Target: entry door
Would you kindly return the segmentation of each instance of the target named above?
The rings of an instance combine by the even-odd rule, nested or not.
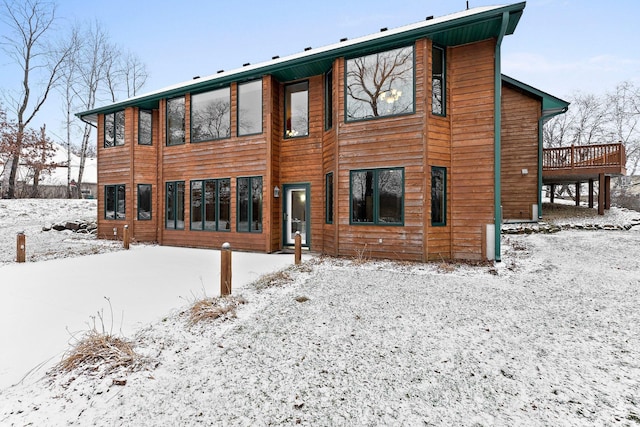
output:
[[[292,185],[290,186],[284,186],[285,199],[284,200],[284,245],[294,245],[296,232],[300,232],[302,245],[308,246],[308,234],[310,229],[309,218],[309,196],[308,185]]]

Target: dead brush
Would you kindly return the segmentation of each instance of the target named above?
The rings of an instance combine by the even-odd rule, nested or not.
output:
[[[287,270],[281,270],[273,273],[267,274],[262,276],[253,284],[256,289],[261,290],[266,289],[272,287],[281,287],[291,283],[295,280]]]
[[[236,316],[236,311],[237,307],[247,303],[247,300],[240,296],[227,296],[223,297],[209,297],[199,300],[192,304],[189,310],[189,324],[192,326],[202,322],[213,321],[221,318],[225,320],[237,317]]]

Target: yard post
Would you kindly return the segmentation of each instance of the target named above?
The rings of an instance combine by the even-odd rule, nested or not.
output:
[[[221,256],[221,273],[220,292],[221,296],[230,295],[232,290],[232,272],[231,261],[232,255],[230,243],[226,242],[222,245]]]
[[[20,263],[24,263],[26,259],[26,252],[25,239],[26,241],[25,235],[23,231],[19,231],[17,234],[17,253],[16,262]]]
[[[130,242],[130,238],[128,225],[124,225],[123,236],[123,243],[124,249],[128,250],[129,248]]]
[[[295,265],[299,265],[301,262],[301,251],[302,253],[301,246],[301,235],[299,231],[296,231],[295,236],[295,252],[294,259]]]

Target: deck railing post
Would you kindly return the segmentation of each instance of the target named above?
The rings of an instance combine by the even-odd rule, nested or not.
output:
[[[230,295],[232,291],[232,253],[230,243],[226,242],[222,245],[221,256],[221,270],[220,291],[220,295],[223,296]]]
[[[25,235],[23,231],[19,231],[17,234],[17,251],[16,262],[20,263],[24,263],[26,260],[26,239]]]
[[[570,157],[570,161],[571,167],[573,170],[574,166],[574,154],[575,148],[573,144],[571,146]]]
[[[297,231],[296,230],[294,242],[295,240],[295,252],[294,259],[295,265],[299,265],[301,262],[301,235],[299,231]]]

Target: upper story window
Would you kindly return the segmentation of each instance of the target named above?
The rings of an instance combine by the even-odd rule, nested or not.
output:
[[[167,110],[166,114],[167,128],[167,134],[166,145],[176,145],[185,143],[185,97],[179,97],[167,100]]]
[[[333,73],[330,69],[325,75],[325,130],[331,129],[333,125]]]
[[[446,115],[446,99],[445,60],[445,53],[443,48],[437,46],[433,46],[432,51],[432,114],[444,116]]]
[[[152,112],[148,110],[139,110],[138,131],[138,145],[152,145]]]
[[[413,46],[409,46],[351,59],[346,61],[346,121],[352,121],[410,113],[414,113],[414,51]]]
[[[307,81],[286,85],[285,88],[285,138],[289,138],[305,136],[309,134],[308,112],[309,108],[308,101],[308,96],[309,86]]]
[[[125,115],[124,109],[113,113],[105,114],[104,119],[104,146],[105,148],[124,145]]]
[[[190,142],[198,142],[226,138],[230,137],[231,133],[230,108],[231,104],[230,99],[230,88],[228,87],[206,92],[191,95],[191,127]]]
[[[256,80],[251,82],[243,83],[238,85],[238,136],[241,136],[262,133],[262,80]]]

